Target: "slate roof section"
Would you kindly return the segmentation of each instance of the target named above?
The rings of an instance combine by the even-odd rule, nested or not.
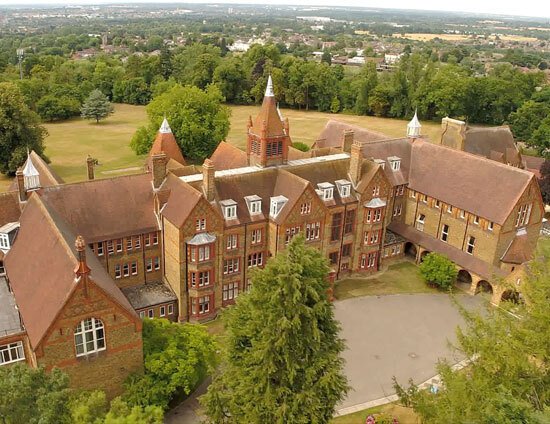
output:
[[[77,254],[74,244],[76,235],[70,228],[67,222],[58,215],[53,208],[49,207],[39,195],[32,194],[20,220],[21,226],[14,245],[6,256],[5,263],[7,274],[32,346],[37,347],[79,283],[75,281],[74,269],[77,262]],[[136,315],[128,301],[99,262],[91,250],[87,248],[86,253],[87,263],[91,271],[89,279],[113,300],[137,319]]]
[[[137,310],[155,306],[161,304],[170,303],[176,301],[177,297],[168,286],[161,282],[153,282],[140,285],[124,288],[121,290],[135,310]]]
[[[328,147],[339,148],[342,146],[343,135],[345,130],[354,130],[354,139],[362,143],[366,143],[374,141],[386,140],[392,138],[384,134],[369,130],[365,128],[340,121],[331,119],[327,123],[316,140],[313,146],[315,148],[324,148]]]
[[[159,230],[159,227],[154,211],[153,191],[151,180],[151,174],[138,174],[107,179],[102,179],[45,188],[40,193],[46,203],[68,222],[71,227],[89,243],[118,238],[127,235],[135,235]]]

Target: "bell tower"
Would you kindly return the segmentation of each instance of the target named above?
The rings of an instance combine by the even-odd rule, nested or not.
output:
[[[277,107],[271,75],[269,76],[263,102],[260,111],[254,122],[250,116],[247,126],[248,127],[247,138],[247,156],[249,165],[256,165],[262,167],[284,164],[288,162],[288,152],[291,141],[289,134],[289,127],[288,120],[283,119]]]

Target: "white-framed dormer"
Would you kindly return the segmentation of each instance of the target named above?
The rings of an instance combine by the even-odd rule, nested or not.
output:
[[[387,159],[390,165],[391,170],[395,172],[400,170],[400,168],[401,158],[396,156],[391,156],[387,158]]]
[[[15,239],[18,230],[20,226],[19,222],[12,222],[6,224],[0,228],[0,249],[3,253],[7,253],[11,248]]]
[[[382,169],[385,169],[385,161],[382,159],[375,159],[373,160],[375,164],[379,165]]]
[[[228,220],[236,219],[237,217],[237,202],[232,199],[228,199],[220,201],[220,205],[222,206],[223,214],[225,219]]]
[[[336,180],[335,183],[337,187],[340,197],[345,198],[346,198],[351,196],[351,182],[347,180],[343,179],[339,180]]]
[[[280,196],[271,197],[270,202],[270,217],[274,218],[277,217],[280,212],[283,208],[287,202],[288,200],[285,196],[279,195]]]
[[[256,195],[251,195],[249,196],[245,196],[244,198],[246,202],[250,215],[257,215],[262,213],[262,198]]]
[[[322,199],[325,201],[332,200],[334,196],[334,184],[328,182],[318,183],[318,189],[317,191]]]

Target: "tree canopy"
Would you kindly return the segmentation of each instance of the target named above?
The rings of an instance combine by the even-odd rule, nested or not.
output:
[[[210,85],[205,91],[195,87],[176,84],[167,91],[153,99],[147,107],[147,112],[150,122],[148,126],[139,128],[131,140],[131,147],[139,154],[144,154],[148,152],[164,117],[166,117],[177,141],[185,156],[195,160],[202,160],[211,155],[220,141],[224,140],[228,133],[230,112],[229,108],[222,104],[223,98],[218,88],[214,85]]]
[[[40,124],[40,120],[39,116],[28,108],[18,87],[10,83],[0,83],[0,172],[12,175],[16,172],[17,168],[23,164],[26,158],[27,150],[33,150],[38,154],[43,156],[44,147],[43,140],[47,133],[44,127]]]
[[[419,272],[426,282],[434,284],[443,289],[447,289],[451,287],[458,274],[458,271],[453,262],[443,255],[433,252],[426,255],[419,267]]]
[[[456,348],[473,362],[462,371],[452,371],[450,363],[443,362],[437,366],[442,378],[442,389],[436,394],[417,390],[413,385],[407,389],[397,385],[402,400],[412,406],[426,424],[447,422],[458,423],[497,423],[501,424],[530,423],[548,423],[550,418],[550,335],[550,267],[549,252],[544,252],[544,257],[529,266],[529,276],[521,283],[525,304],[513,306],[516,314],[512,315],[502,309],[491,307],[486,315],[474,312],[463,311],[466,321],[466,329],[457,329],[458,343]]]
[[[114,109],[107,96],[97,89],[92,91],[89,96],[83,104],[81,108],[81,116],[86,119],[95,119],[97,124],[101,119],[105,119],[109,115],[113,113]]]
[[[210,422],[218,424],[227,423],[328,423],[332,417],[335,406],[347,393],[347,384],[340,355],[344,348],[344,343],[338,336],[339,326],[334,317],[333,308],[327,297],[328,284],[327,280],[328,266],[326,261],[318,250],[306,247],[303,237],[295,237],[284,251],[268,261],[265,269],[254,273],[250,292],[239,297],[235,306],[226,312],[227,347],[220,371],[214,378],[207,394],[201,399]]]

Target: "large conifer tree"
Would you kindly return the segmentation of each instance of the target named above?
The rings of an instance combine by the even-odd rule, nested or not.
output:
[[[318,250],[306,247],[302,237],[296,237],[289,245],[287,249],[269,261],[265,269],[253,274],[251,292],[240,297],[235,307],[227,311],[226,326],[228,334],[226,351],[222,367],[202,400],[211,423],[290,424],[328,423],[333,414],[335,406],[345,395],[348,387],[343,371],[343,361],[340,356],[345,343],[338,336],[339,326],[334,317],[333,308],[327,297],[328,284],[327,280],[328,268],[326,261]]]

